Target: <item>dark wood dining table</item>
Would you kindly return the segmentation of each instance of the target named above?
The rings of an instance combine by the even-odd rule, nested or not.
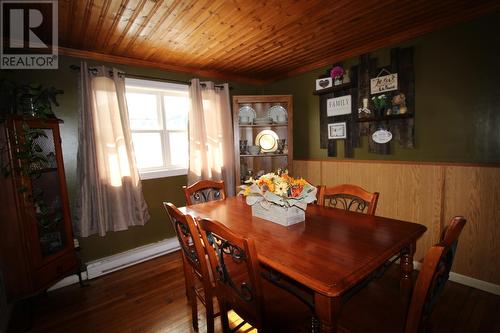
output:
[[[377,216],[372,216],[311,204],[307,207],[305,221],[286,227],[251,215],[251,208],[241,196],[179,208],[184,213],[199,218],[209,218],[219,221],[238,234],[254,239],[260,263],[309,289],[314,296],[314,312],[320,322],[321,332],[336,332],[338,319],[341,309],[343,296],[372,274],[388,260],[396,255],[401,254],[401,291],[409,296],[412,288],[413,257],[417,239],[427,230],[424,225]]]

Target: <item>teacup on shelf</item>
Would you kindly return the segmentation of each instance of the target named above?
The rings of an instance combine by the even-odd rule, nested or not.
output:
[[[255,146],[249,146],[248,149],[250,154],[253,155],[258,155],[260,153],[261,147],[257,145],[253,145]]]

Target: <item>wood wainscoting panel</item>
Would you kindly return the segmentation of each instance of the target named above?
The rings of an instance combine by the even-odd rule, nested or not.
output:
[[[294,177],[301,177],[305,179],[313,185],[317,186],[322,184],[321,181],[321,161],[313,161],[297,160],[293,160],[293,174],[291,170],[291,175]]]
[[[424,225],[429,229],[418,242],[415,260],[421,261],[426,250],[439,241],[440,234],[453,216],[463,215],[468,221],[460,238],[457,253],[452,271],[459,274],[491,283],[500,285],[500,266],[496,264],[500,259],[500,167],[484,165],[466,165],[435,163],[368,161],[347,161],[343,160],[307,161],[294,161],[295,170],[308,179],[315,181],[321,175],[320,183],[329,186],[345,183],[356,184],[371,192],[378,191],[380,195],[376,215],[416,222]]]
[[[456,215],[463,215],[468,221],[460,238],[456,256],[452,270],[458,273],[496,284],[500,284],[500,267],[498,263],[500,259],[500,168],[486,167],[447,166],[446,171],[446,181],[444,206],[444,218],[446,222]]]
[[[340,162],[330,161],[322,161],[322,183],[327,186],[331,186],[345,183],[358,185],[371,192],[380,192],[376,215],[415,222],[425,225],[428,229],[417,243],[417,251],[415,255],[415,260],[421,261],[428,248],[438,241],[441,230],[441,201],[444,177],[443,166],[427,165],[366,162],[354,162],[344,161]]]

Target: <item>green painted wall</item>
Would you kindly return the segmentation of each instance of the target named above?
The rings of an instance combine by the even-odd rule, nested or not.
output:
[[[477,20],[415,39],[401,45],[415,47],[416,105],[416,150],[396,148],[393,155],[386,156],[368,153],[366,137],[361,148],[356,149],[354,158],[363,159],[500,163],[500,60],[500,39],[499,28],[500,14],[494,14]],[[166,221],[161,205],[161,201],[170,201],[177,205],[185,205],[180,187],[186,183],[186,176],[143,181],[144,194],[151,213],[151,219],[144,227],[134,227],[126,231],[108,233],[105,237],[92,236],[81,240],[83,261],[88,261],[161,240],[173,236],[173,231]],[[233,94],[292,94],[294,98],[294,158],[299,159],[328,159],[326,149],[319,149],[319,98],[312,94],[316,78],[325,72],[326,67],[262,87],[258,87],[230,82]],[[78,74],[68,68],[71,64],[79,65],[80,59],[68,57],[61,57],[58,71],[37,70],[0,71],[0,76],[20,81],[53,85],[66,91],[59,99],[61,106],[53,111],[64,121],[61,128],[67,183],[71,202],[73,207],[76,189],[76,168],[78,101]],[[119,65],[113,65],[128,73],[168,79],[189,80],[194,75]],[[381,61],[379,66],[389,62],[389,48],[373,52]],[[348,59],[345,63],[347,67],[356,63],[358,59]],[[114,64],[89,61],[90,65],[103,64],[110,66]],[[342,158],[344,149],[338,144],[338,155]]]
[[[151,219],[145,226],[133,227],[125,231],[107,233],[106,237],[93,236],[80,239],[82,257],[85,262],[128,250],[136,247],[155,242],[174,236],[174,232],[171,228],[161,205],[162,201],[169,201],[183,207],[185,203],[182,187],[187,181],[186,176],[172,177],[143,181],[143,192],[149,208]],[[1,70],[0,76],[21,82],[42,84],[46,86],[53,86],[64,90],[64,94],[59,97],[60,106],[54,109],[55,114],[65,122],[61,126],[62,145],[68,191],[73,213],[75,204],[76,184],[76,166],[79,104],[78,97],[78,73],[70,69],[70,65],[79,65],[81,59],[69,57],[59,57],[59,70]],[[148,76],[158,78],[188,81],[195,76],[187,73],[175,73],[143,68],[92,61],[88,61],[90,65],[104,65],[118,68],[130,74]],[[257,94],[257,88],[253,86],[229,82],[232,94]],[[220,80],[213,80],[220,83]]]
[[[368,142],[365,136],[361,148],[355,149],[355,158],[375,160],[382,159],[397,160],[455,162],[500,163],[500,32],[500,12],[444,30],[426,35],[396,46],[413,46],[415,50],[416,106],[415,126],[416,134],[416,149],[407,149],[396,147],[393,155],[379,155],[368,152]],[[319,97],[312,94],[315,86],[315,80],[328,69],[326,67],[262,87],[262,91],[268,94],[294,94],[294,158],[299,159],[328,159],[326,149],[320,149],[319,138]],[[389,47],[372,53],[379,58],[379,66],[389,64],[390,58]],[[340,140],[337,144],[338,150],[338,158],[343,158],[343,144]],[[357,57],[344,62],[348,67],[357,63]]]

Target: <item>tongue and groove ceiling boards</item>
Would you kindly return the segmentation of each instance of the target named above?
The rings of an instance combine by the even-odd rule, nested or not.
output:
[[[265,83],[288,77],[406,40],[419,35],[500,10],[500,1],[402,0],[333,0],[329,1],[309,0],[298,1],[284,0],[59,0],[59,45],[61,54],[141,66],[193,73],[197,75],[231,79],[251,83]]]

